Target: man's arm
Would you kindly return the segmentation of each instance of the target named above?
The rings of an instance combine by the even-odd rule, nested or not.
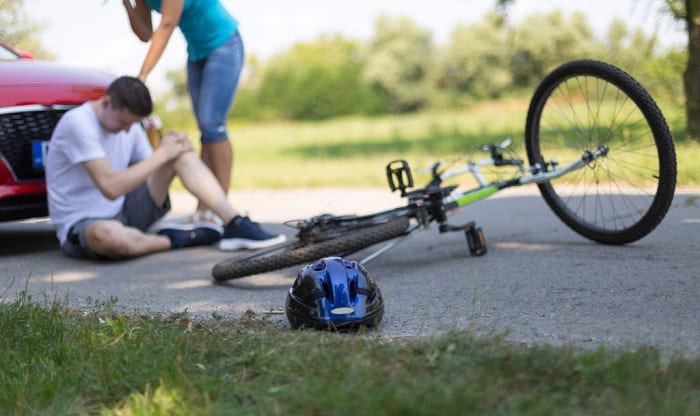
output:
[[[101,158],[84,162],[85,169],[102,194],[107,198],[113,200],[131,191],[146,181],[150,175],[167,163],[188,151],[193,151],[191,143],[187,137],[173,132],[168,132],[164,136],[159,147],[155,150],[151,156],[120,171],[114,171],[108,159]]]

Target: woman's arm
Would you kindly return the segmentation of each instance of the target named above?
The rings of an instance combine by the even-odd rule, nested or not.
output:
[[[152,32],[151,39],[151,44],[148,51],[141,68],[138,77],[144,83],[146,79],[159,60],[172,34],[179,22],[183,8],[184,0],[162,0],[161,11],[162,18],[160,23],[156,29]],[[136,2],[143,2],[143,0],[136,0]]]
[[[146,4],[144,0],[134,0],[133,5],[131,0],[123,0],[123,4],[127,13],[130,25],[132,30],[142,42],[146,42],[150,40],[153,32],[152,28],[151,11],[150,7]]]

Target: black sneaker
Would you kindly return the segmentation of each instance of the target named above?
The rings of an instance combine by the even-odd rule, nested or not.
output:
[[[210,245],[217,242],[221,239],[221,233],[216,229],[209,227],[197,227],[188,229],[172,228],[164,228],[158,231],[158,234],[166,236],[171,240],[171,248],[175,249],[203,245]]]
[[[248,217],[236,216],[231,222],[224,227],[224,231],[219,244],[219,248],[226,251],[242,249],[257,249],[272,246],[286,241],[286,236],[281,234],[277,235],[269,233],[262,229],[260,225],[250,220]]]

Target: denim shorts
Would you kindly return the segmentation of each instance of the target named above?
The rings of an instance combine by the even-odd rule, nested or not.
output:
[[[118,214],[112,217],[104,218],[85,218],[75,223],[69,230],[66,240],[61,247],[62,251],[69,257],[78,258],[86,258],[99,259],[104,257],[94,252],[87,244],[85,233],[88,226],[91,222],[98,220],[113,219],[118,221],[127,226],[135,228],[145,232],[151,225],[164,216],[170,209],[170,201],[168,196],[163,206],[157,206],[150,193],[146,182],[126,195],[122,209]]]
[[[188,61],[187,68],[187,84],[195,115],[201,134],[201,144],[213,143],[225,140],[229,138],[226,125],[227,115],[234,98],[244,61],[244,49],[242,40],[238,32],[228,40],[203,59],[198,61]]]

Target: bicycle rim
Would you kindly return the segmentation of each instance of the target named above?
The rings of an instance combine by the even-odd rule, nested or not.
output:
[[[559,67],[544,79],[533,96],[528,113],[526,129],[526,147],[530,164],[556,161],[562,166],[580,157],[586,151],[596,151],[602,144],[609,149],[607,154],[584,167],[556,180],[539,185],[540,192],[554,213],[576,232],[595,241],[606,244],[626,244],[644,237],[658,225],[670,207],[676,183],[676,163],[675,152],[669,128],[659,108],[645,89],[627,73],[611,65],[594,61],[574,61]]]

